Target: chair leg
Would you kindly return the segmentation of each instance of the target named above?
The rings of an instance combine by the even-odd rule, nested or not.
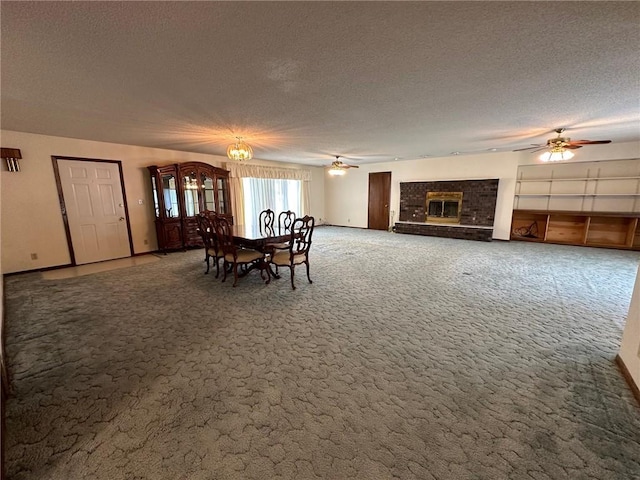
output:
[[[206,268],[205,274],[208,274],[210,269],[210,257],[208,253],[207,252],[205,259],[207,266],[207,270]]]
[[[238,264],[236,263],[233,264],[234,268],[234,280],[233,287],[237,287],[236,286],[238,279]]]
[[[223,263],[223,271],[224,275],[223,276],[222,283],[224,283],[226,279],[227,275],[228,265],[226,260],[224,260]]]
[[[292,289],[295,290],[296,288],[294,284],[294,273],[295,265],[291,265],[290,268],[290,273]]]
[[[218,278],[219,276],[219,259],[218,257],[214,257],[216,266],[216,274],[215,278]]]
[[[307,276],[309,283],[311,284],[314,282],[310,279],[309,270],[309,261],[305,262],[306,266]]]
[[[270,266],[268,262],[264,259],[260,261],[259,269],[260,267],[260,273],[261,279],[265,280],[264,279],[264,273],[266,273],[267,278],[265,282],[265,284],[269,284],[271,280],[270,270]]]

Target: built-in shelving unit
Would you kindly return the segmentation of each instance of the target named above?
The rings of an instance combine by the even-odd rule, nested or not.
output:
[[[640,231],[638,226],[640,215],[640,159],[610,161],[533,165],[521,166],[518,170],[514,195],[514,209],[512,223],[511,239],[529,241],[633,249],[640,249]]]
[[[553,211],[517,210],[513,212],[511,239],[527,241],[614,248],[635,249],[640,249],[640,232],[639,223],[640,213],[616,214],[605,212],[580,213],[565,211]]]

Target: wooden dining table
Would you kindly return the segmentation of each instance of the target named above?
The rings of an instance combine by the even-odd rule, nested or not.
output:
[[[254,249],[267,254],[269,250],[266,245],[282,243],[289,241],[291,237],[291,232],[277,227],[273,228],[270,233],[261,232],[259,225],[231,225],[234,244],[240,247]],[[268,284],[271,278],[279,279],[280,275],[275,272],[271,267],[271,265],[263,260],[262,260],[245,269],[239,276],[244,276],[252,270],[258,268],[261,270],[266,270],[269,277]]]
[[[254,249],[259,251],[264,252],[267,244],[283,243],[288,241],[290,239],[291,235],[290,231],[284,231],[284,229],[274,228],[272,234],[261,232],[258,225],[232,225],[232,233],[235,244],[241,247]]]

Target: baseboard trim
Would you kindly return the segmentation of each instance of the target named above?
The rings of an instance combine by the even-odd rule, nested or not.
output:
[[[640,405],[640,388],[636,385],[634,380],[626,365],[620,356],[621,355],[616,355],[615,360],[632,392],[634,396]]]

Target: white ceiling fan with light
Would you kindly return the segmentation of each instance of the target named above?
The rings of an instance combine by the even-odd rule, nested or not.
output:
[[[563,128],[558,128],[554,130],[558,136],[547,140],[546,144],[534,144],[533,146],[514,150],[517,151],[532,150],[533,153],[543,150],[548,150],[540,156],[540,160],[547,162],[551,162],[567,160],[573,158],[574,154],[571,150],[581,148],[585,145],[596,144],[606,144],[611,143],[611,140],[579,140],[573,141],[568,137],[561,136],[565,129]]]
[[[350,168],[359,168],[359,166],[355,165],[346,164],[340,160],[341,156],[339,155],[334,156],[337,160],[333,161],[329,169],[328,173],[333,176],[341,176],[346,174],[346,170]]]

